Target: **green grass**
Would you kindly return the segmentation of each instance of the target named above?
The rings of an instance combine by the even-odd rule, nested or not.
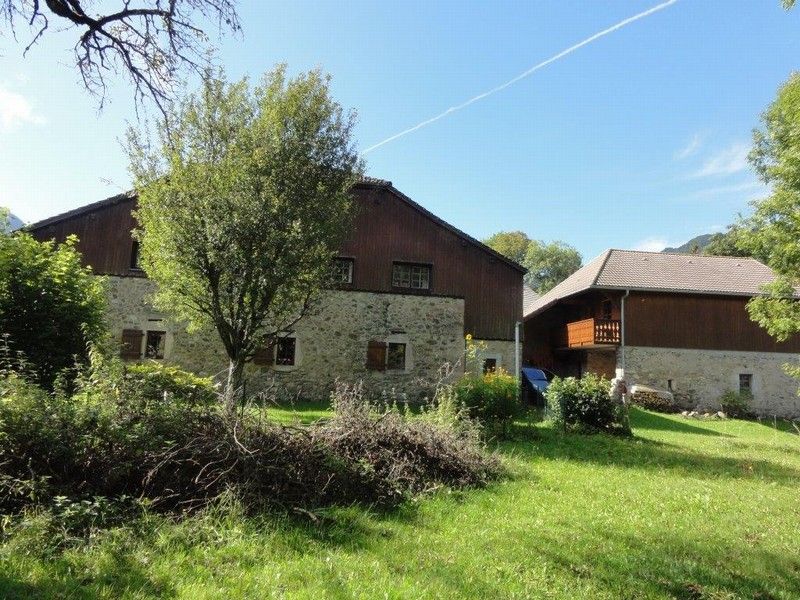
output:
[[[512,476],[486,489],[427,497],[386,515],[355,508],[330,511],[319,525],[280,517],[245,518],[229,512],[172,524],[154,517],[132,529],[109,530],[92,542],[53,556],[38,556],[34,539],[12,539],[0,548],[0,597],[213,598],[462,598],[799,598],[800,589],[800,436],[763,424],[739,421],[690,421],[637,410],[633,415],[634,439],[559,434],[545,425],[518,426],[515,440],[499,445]],[[324,406],[297,406],[305,421],[326,415]],[[273,409],[273,415],[291,423],[292,411]]]

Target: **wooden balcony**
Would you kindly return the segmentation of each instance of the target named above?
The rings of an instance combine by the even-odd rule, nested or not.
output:
[[[619,320],[613,320],[589,318],[579,321],[567,323],[560,333],[557,345],[563,348],[581,348],[598,347],[621,344],[621,324]]]

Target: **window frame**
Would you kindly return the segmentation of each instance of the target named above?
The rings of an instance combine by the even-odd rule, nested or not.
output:
[[[432,293],[433,287],[433,263],[394,260],[392,263],[391,280],[391,288],[395,291],[401,290],[405,293],[420,294],[428,294]],[[422,268],[427,270],[427,287],[413,287],[413,268]],[[395,269],[398,267],[409,267],[409,286],[397,285],[395,278]]]
[[[129,263],[129,270],[137,272],[142,272],[143,270],[140,264],[140,244],[138,240],[132,240],[131,250]]]
[[[292,334],[292,335],[279,336],[275,339],[274,348],[274,365],[277,367],[292,368],[297,366],[297,340],[296,336]],[[290,360],[288,359],[281,359],[280,356],[282,346],[289,341],[291,340],[292,351],[291,362],[282,362],[282,360]]]
[[[144,349],[143,356],[145,359],[156,360],[164,360],[166,355],[167,337],[167,332],[164,330],[146,330],[143,337],[144,341]],[[158,335],[160,339],[160,347],[161,351],[160,356],[157,350],[155,356],[151,355],[149,350],[150,348],[150,338],[151,334]]]
[[[352,286],[354,278],[355,264],[354,266],[355,261],[354,257],[342,256],[338,256],[334,258],[334,266],[340,262],[347,263],[349,267],[349,281],[343,281],[335,280],[333,283],[338,286]]]
[[[386,352],[385,371],[407,371],[408,347],[408,343],[404,341],[386,341]],[[403,349],[402,354],[402,367],[398,366],[392,364],[392,347],[402,346]]]
[[[754,378],[752,373],[739,373],[738,377],[739,381],[739,394],[745,393],[753,395],[753,388]],[[745,381],[747,382],[746,388],[742,386]]]

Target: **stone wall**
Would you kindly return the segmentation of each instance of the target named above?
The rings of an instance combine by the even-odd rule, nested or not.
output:
[[[481,372],[483,365],[483,360],[487,358],[492,358],[496,360],[496,365],[514,376],[515,367],[515,341],[493,340],[487,340],[473,339],[474,343],[479,344],[481,349],[476,357],[481,364],[468,364],[466,369],[472,372]],[[522,349],[522,345],[520,343],[520,353]]]
[[[295,326],[296,362],[294,366],[248,366],[251,391],[267,388],[306,399],[319,399],[327,397],[336,378],[350,382],[363,381],[368,392],[375,395],[385,392],[400,398],[415,401],[429,395],[440,368],[445,362],[456,363],[462,360],[464,353],[464,299],[411,295],[387,294],[350,291],[329,291],[315,309]],[[148,301],[154,290],[154,283],[143,278],[109,277],[110,324],[117,339],[124,328],[167,330],[165,359],[195,372],[223,377],[227,364],[226,358],[215,331],[204,331],[188,334],[183,327],[154,310]],[[379,372],[366,369],[367,343],[373,340],[406,343],[406,369]]]
[[[667,389],[670,379],[677,402],[687,408],[718,409],[717,399],[727,390],[739,390],[739,374],[753,374],[753,411],[760,415],[793,418],[800,417],[800,398],[797,394],[798,381],[788,376],[783,369],[785,363],[797,363],[798,355],[779,353],[678,349],[627,346],[625,350],[626,356],[626,379],[629,385],[640,384],[659,389]]]

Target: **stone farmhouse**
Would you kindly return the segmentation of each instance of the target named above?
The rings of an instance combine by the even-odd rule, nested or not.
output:
[[[749,318],[745,308],[749,299],[759,294],[762,286],[775,278],[769,267],[751,258],[700,256],[617,250],[608,250],[526,307],[524,322],[524,362],[551,370],[563,376],[594,372],[608,377],[623,376],[629,386],[636,384],[673,392],[674,399],[687,408],[714,408],[720,395],[729,390],[753,393],[753,408],[758,414],[797,418],[800,414],[800,399],[797,394],[798,382],[786,374],[782,366],[800,360],[800,335],[780,344]]]
[[[353,187],[357,213],[352,232],[335,261],[338,286],[324,293],[315,310],[255,357],[249,371],[256,386],[279,381],[280,388],[307,398],[325,398],[337,377],[347,381],[363,380],[368,390],[392,391],[413,400],[424,394],[445,361],[464,366],[466,333],[485,343],[485,368],[502,367],[513,372],[519,349],[515,339],[522,316],[523,277],[525,269],[427,211],[386,181],[368,178]],[[69,234],[77,235],[84,261],[99,275],[107,276],[109,293],[109,322],[127,360],[163,360],[203,374],[215,375],[227,368],[227,359],[214,330],[188,334],[183,326],[153,308],[149,301],[155,286],[139,267],[137,242],[133,241],[135,195],[126,193],[35,223],[28,228],[37,239],[63,241]]]

